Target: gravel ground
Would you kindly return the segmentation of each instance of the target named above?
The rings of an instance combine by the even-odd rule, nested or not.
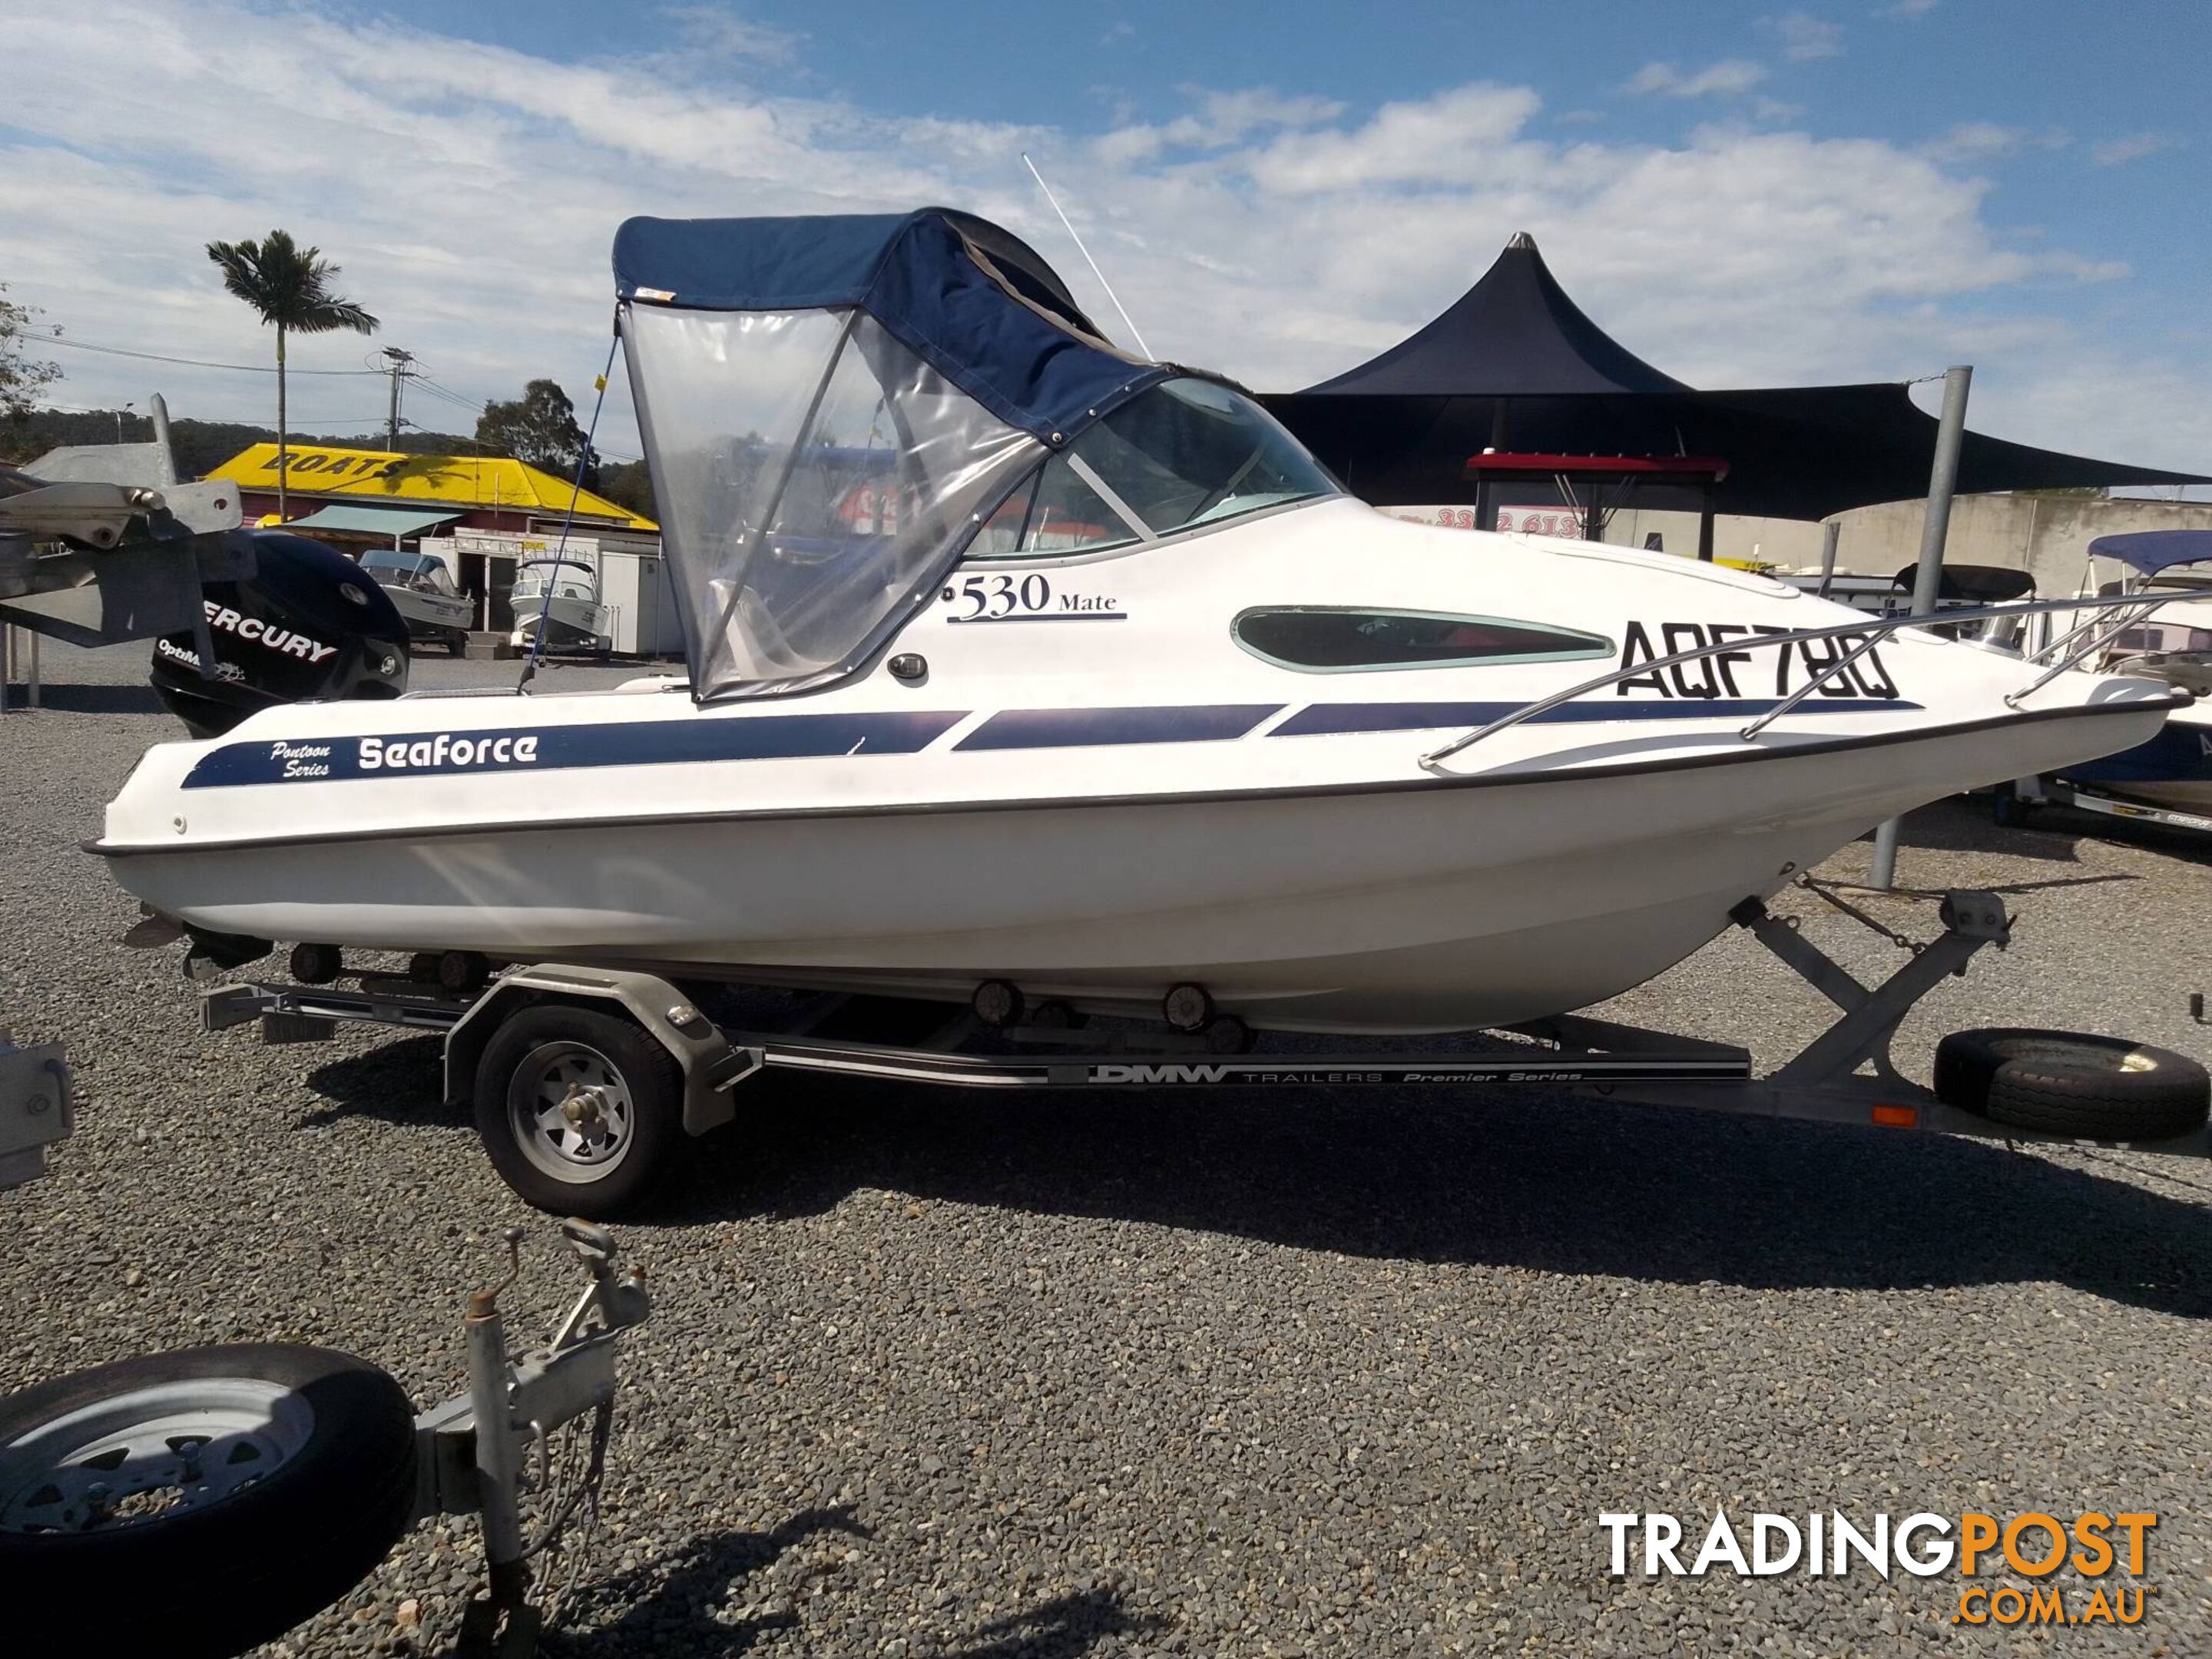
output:
[[[1368,1094],[1306,1102],[1073,1096],[1038,1103],[836,1083],[751,1085],[757,1121],[708,1139],[658,1218],[619,1231],[653,1278],[654,1316],[623,1352],[623,1412],[605,1517],[556,1652],[574,1655],[1100,1655],[2212,1652],[2211,1173],[2178,1163],[1499,1097]],[[48,651],[49,709],[1,720],[0,1006],[18,1041],[67,1040],[82,1090],[79,1128],[45,1182],[0,1198],[0,1389],[146,1349],[229,1338],[323,1341],[384,1364],[424,1404],[459,1388],[462,1295],[493,1275],[499,1228],[532,1230],[515,1309],[550,1311],[569,1285],[547,1228],[494,1180],[462,1115],[435,1103],[435,1042],[367,1031],[304,1049],[201,1036],[174,952],[121,949],[134,908],[77,846],[143,747],[173,732],[133,681],[141,657]],[[2206,853],[2181,837],[2052,816],[2042,830],[1996,832],[1970,804],[1949,803],[1911,821],[1903,873],[1920,886],[1997,886],[2023,916],[2014,945],[1929,999],[1899,1049],[1919,1073],[1939,1030],[1991,1022],[2113,1030],[2205,1055],[2185,997],[2212,980]],[[2054,1639],[1952,1625],[1952,1579],[1607,1580],[1601,1510],[1709,1511],[2154,1510],[2152,1613],[2139,1629],[2078,1628]],[[269,1653],[436,1651],[481,1563],[467,1524],[422,1527],[349,1598]],[[1823,1024],[1818,998],[1732,937],[1613,1005],[1619,1018],[1747,1042],[1771,1062]],[[1808,936],[1871,976],[1898,952],[1803,893],[1788,895]],[[498,683],[511,666],[429,662],[422,683]],[[1882,913],[1924,933],[1933,906],[1897,898]],[[1862,845],[1823,873],[1863,872]]]

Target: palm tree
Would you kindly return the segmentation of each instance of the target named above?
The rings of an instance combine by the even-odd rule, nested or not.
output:
[[[321,258],[319,248],[299,248],[287,232],[277,228],[261,241],[211,242],[206,247],[208,257],[222,270],[226,290],[255,308],[264,324],[276,326],[278,404],[277,447],[277,507],[280,522],[288,514],[287,474],[289,467],[285,372],[287,333],[319,333],[348,328],[367,336],[379,326],[378,319],[355,302],[334,295],[330,288],[340,270]]]

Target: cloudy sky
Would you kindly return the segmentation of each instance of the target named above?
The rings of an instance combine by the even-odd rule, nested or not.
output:
[[[254,365],[270,343],[204,258],[204,243],[285,228],[343,266],[343,286],[429,368],[407,412],[422,426],[468,431],[471,404],[551,374],[584,403],[609,338],[608,243],[623,216],[872,210],[943,201],[998,219],[1032,240],[1114,332],[1114,313],[1019,162],[1027,149],[1059,192],[1155,352],[1274,389],[1310,383],[1388,346],[1451,301],[1516,228],[1531,231],[1571,294],[1632,349],[1691,384],[1712,386],[1913,378],[1974,362],[1974,425],[2029,441],[2198,471],[2212,470],[2211,122],[2203,94],[2212,16],[2205,0],[1854,0],[1849,4],[1393,3],[1141,4],[1033,9],[863,0],[611,6],[601,0],[0,0],[10,73],[0,118],[0,281],[64,331],[58,403],[104,408],[161,389],[179,415],[270,419],[270,376],[115,356],[125,351]],[[383,382],[334,371],[294,381],[296,427],[363,432],[382,423]],[[358,372],[372,343],[349,334],[300,343],[295,368]],[[604,431],[611,452],[635,448],[618,377]]]

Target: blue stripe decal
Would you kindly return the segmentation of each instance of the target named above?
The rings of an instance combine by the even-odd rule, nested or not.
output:
[[[1304,708],[1274,729],[1269,736],[1319,735],[1481,726],[1519,711],[1525,702],[1470,702],[1319,703]],[[1784,700],[1778,698],[1720,698],[1567,703],[1530,718],[1529,724],[1575,723],[1753,717],[1771,710]],[[1816,695],[1796,705],[1790,714],[1918,711],[1922,705],[1899,699],[1823,698]]]
[[[590,726],[398,732],[388,737],[297,738],[228,744],[201,758],[183,782],[185,788],[749,760],[916,754],[966,718],[965,712],[894,712],[711,717]],[[955,746],[963,751],[1228,741],[1243,738],[1282,709],[1279,703],[1000,711]],[[1527,706],[1518,702],[1316,703],[1299,710],[1269,735],[1322,735],[1470,727],[1486,724]],[[1748,718],[1772,710],[1779,698],[1571,703],[1534,716],[1532,724]],[[1798,704],[1792,714],[1917,711],[1922,706],[1909,701],[1814,697]]]
[[[996,714],[954,746],[958,750],[1006,750],[1229,740],[1242,738],[1282,708],[1280,704],[1011,710]]]
[[[965,717],[965,712],[900,712],[730,717],[628,722],[612,725],[397,732],[389,737],[324,738],[228,744],[198,761],[183,783],[186,789],[302,781],[320,781],[761,759],[911,754],[926,748]]]

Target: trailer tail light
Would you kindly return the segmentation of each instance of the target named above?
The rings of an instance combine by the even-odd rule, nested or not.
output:
[[[1871,1108],[1871,1122],[1879,1127],[1911,1128],[1918,1126],[1918,1109],[1913,1106],[1876,1103]]]

